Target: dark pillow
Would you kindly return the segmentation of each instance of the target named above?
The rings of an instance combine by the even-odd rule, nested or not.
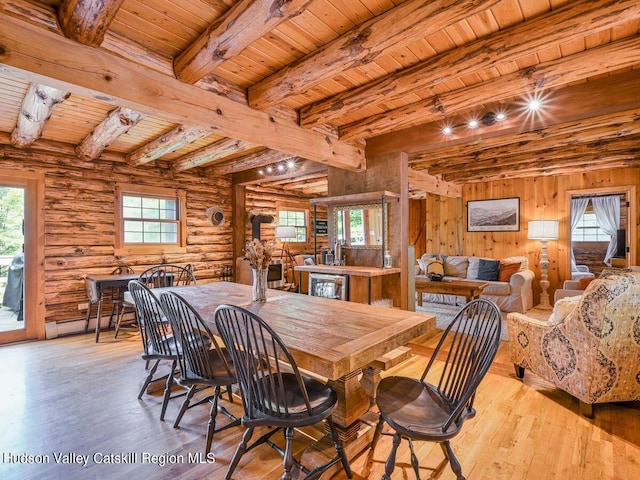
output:
[[[478,280],[497,281],[499,277],[500,261],[498,260],[490,260],[480,259],[479,262],[478,276]]]

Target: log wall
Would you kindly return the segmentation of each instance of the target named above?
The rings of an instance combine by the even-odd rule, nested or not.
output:
[[[205,210],[212,205],[220,205],[229,219],[231,215],[231,186],[229,178],[208,179],[197,170],[177,173],[161,162],[142,167],[133,167],[123,162],[98,160],[86,162],[70,156],[23,151],[7,146],[0,146],[0,168],[21,171],[37,171],[45,174],[45,233],[44,242],[45,322],[83,319],[87,310],[79,310],[79,304],[87,302],[83,277],[87,274],[110,274],[117,264],[128,264],[140,273],[148,266],[160,263],[192,264],[198,281],[202,283],[219,280],[224,266],[232,263],[231,230],[230,221],[220,227],[212,227],[205,218]],[[187,192],[187,253],[173,254],[115,255],[115,183],[129,183],[169,188],[178,185]]]
[[[293,193],[283,189],[263,188],[259,186],[246,186],[246,202],[247,220],[245,224],[245,240],[251,240],[252,226],[250,222],[250,214],[271,215],[275,220],[273,224],[261,224],[261,239],[271,240],[275,239],[275,228],[277,224],[277,216],[278,202],[283,202],[297,208],[304,208],[309,210],[309,226],[306,244],[294,243],[288,243],[287,245],[292,254],[312,254],[314,246],[313,226],[314,222],[314,211],[309,201],[314,195],[307,195],[297,192]],[[328,235],[317,236],[317,245],[318,253],[328,247]],[[317,210],[318,220],[327,220],[327,207],[318,205]]]
[[[530,267],[540,279],[540,242],[527,239],[527,224],[528,220],[545,218],[560,220],[560,239],[548,243],[550,293],[552,299],[554,290],[561,287],[568,271],[568,214],[566,203],[566,191],[571,190],[628,186],[640,187],[640,168],[627,168],[596,171],[588,173],[559,176],[550,176],[468,184],[463,189],[463,201],[429,194],[425,200],[411,202],[410,218],[425,218],[425,236],[416,243],[417,247],[424,240],[425,250],[416,249],[416,258],[426,252],[453,255],[457,254],[485,256],[497,259],[515,255],[526,255],[529,259]],[[466,203],[471,200],[497,199],[520,197],[520,230],[516,232],[466,232]],[[538,303],[539,287],[537,279],[534,283],[534,302]],[[629,246],[636,251],[636,259],[640,253],[638,242]],[[638,226],[640,219],[627,219]],[[636,198],[636,213],[640,204],[640,199]]]

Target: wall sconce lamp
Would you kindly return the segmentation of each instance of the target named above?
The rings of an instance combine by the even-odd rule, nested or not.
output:
[[[558,240],[559,236],[559,221],[555,220],[546,220],[534,220],[528,222],[528,238],[532,240],[539,240],[541,243],[541,273],[540,288],[541,286],[540,303],[537,308],[548,310],[552,308],[549,301],[549,295],[547,291],[550,285],[548,278],[548,272],[549,262],[547,252],[547,242],[553,240]]]

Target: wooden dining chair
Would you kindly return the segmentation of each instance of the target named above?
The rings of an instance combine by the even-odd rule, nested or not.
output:
[[[210,415],[206,438],[206,453],[210,452],[213,434],[231,427],[240,425],[240,420],[234,416],[218,403],[222,393],[221,387],[226,387],[230,402],[232,401],[231,386],[236,383],[235,371],[229,352],[223,347],[219,346],[218,342],[200,316],[186,300],[177,294],[170,292],[162,294],[160,298],[163,308],[166,313],[174,336],[181,350],[178,360],[180,375],[175,381],[180,385],[187,388],[187,394],[173,426],[177,428],[186,410],[206,402],[211,402]],[[214,393],[191,405],[190,403],[195,393],[207,387],[214,387]],[[228,416],[233,421],[216,430],[216,418],[218,411]]]
[[[159,288],[173,286],[180,286],[196,284],[196,279],[194,274],[192,265],[190,264],[183,266],[171,264],[159,264],[148,268],[139,275],[138,280],[148,288]],[[135,311],[135,304],[128,300],[125,294],[117,323],[121,324],[127,309]]]
[[[114,338],[117,338],[120,329],[122,325],[123,315],[120,315],[120,311],[124,308],[124,294],[125,288],[121,287],[111,289],[111,302],[112,308],[109,320],[109,325],[111,325],[114,320],[115,315],[115,327]],[[112,271],[112,275],[134,274],[135,273],[134,269],[127,265],[119,265]]]
[[[166,384],[163,397],[160,419],[163,420],[171,394],[171,390],[173,383],[180,351],[170,328],[169,322],[159,301],[149,288],[137,280],[132,280],[129,284],[128,288],[134,302],[143,348],[142,359],[154,362],[149,370],[138,395],[140,400],[151,382],[166,378]],[[171,362],[170,372],[165,376],[154,378],[156,372],[160,362],[165,360]]]
[[[375,431],[369,456],[370,463],[385,422],[394,430],[392,447],[385,465],[383,480],[389,480],[394,469],[397,449],[402,439],[408,440],[411,454],[411,463],[419,480],[419,464],[414,450],[413,439],[439,443],[458,480],[465,480],[460,465],[448,441],[459,433],[466,418],[473,417],[476,412],[473,406],[476,389],[487,372],[497,352],[500,340],[501,324],[502,317],[499,309],[492,301],[477,298],[464,306],[445,330],[420,379],[396,376],[384,378],[376,390],[376,402],[381,415]],[[427,383],[426,377],[439,357],[441,350],[448,350],[444,366],[437,384]]]
[[[164,287],[189,285],[197,283],[193,272],[193,268],[191,264],[183,266],[171,264],[158,264],[147,269],[140,274],[139,280],[149,288],[160,288]]]
[[[331,418],[337,402],[337,393],[328,386],[312,378],[301,375],[294,358],[276,332],[258,316],[240,307],[228,305],[219,305],[214,314],[216,328],[230,353],[235,367],[244,410],[241,422],[247,429],[231,460],[225,478],[230,479],[241,458],[245,453],[266,442],[272,446],[270,439],[277,431],[283,430],[286,444],[284,451],[277,449],[283,456],[284,473],[281,479],[289,479],[294,465],[306,474],[305,479],[315,478],[340,461],[348,477],[352,479],[352,473],[340,439]],[[292,456],[294,429],[318,423],[323,420],[327,422],[337,454],[331,461],[310,471]],[[255,427],[273,427],[249,446]]]

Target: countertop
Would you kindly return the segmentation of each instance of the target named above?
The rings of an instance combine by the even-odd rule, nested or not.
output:
[[[401,268],[389,268],[383,269],[379,267],[363,266],[342,266],[320,265],[299,265],[294,267],[295,271],[310,272],[331,274],[340,275],[349,275],[369,277],[381,276],[393,274],[397,274],[401,272]]]

